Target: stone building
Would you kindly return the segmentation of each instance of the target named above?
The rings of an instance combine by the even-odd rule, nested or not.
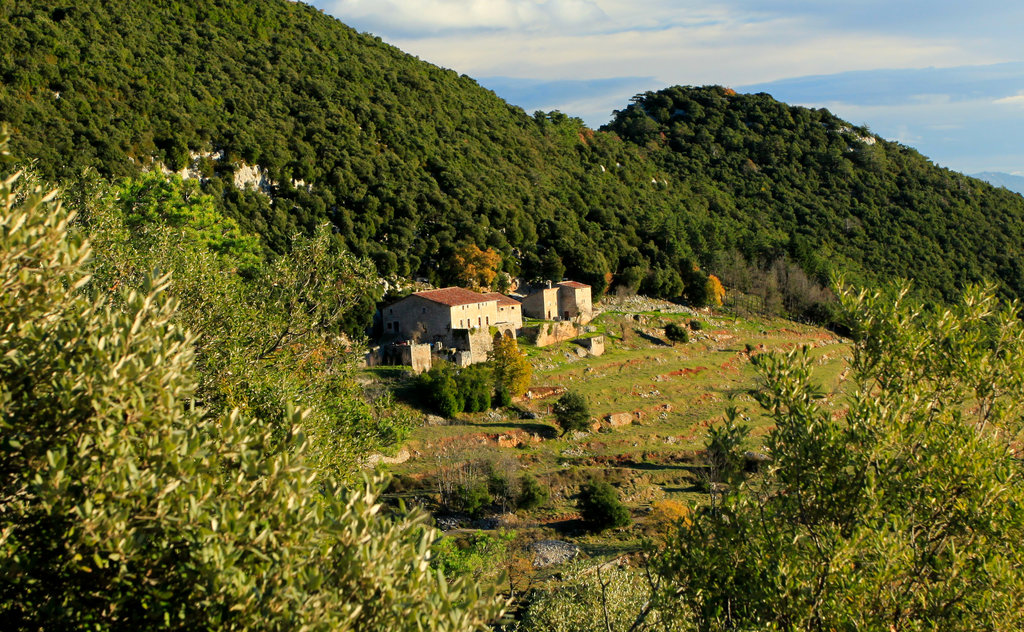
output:
[[[497,301],[497,318],[494,324],[502,335],[515,337],[517,333],[523,326],[522,307],[521,302],[499,293],[488,293],[481,295],[488,299],[492,298]]]
[[[492,348],[493,331],[515,336],[522,327],[522,310],[518,301],[497,293],[481,294],[458,286],[415,293],[384,309],[382,315],[384,334],[414,343],[431,344],[435,355],[442,355],[461,366],[485,361]]]
[[[593,310],[590,286],[576,281],[563,281],[557,284],[558,292],[558,308],[562,320],[574,320],[581,324],[585,324],[593,319]]]
[[[522,310],[524,315],[531,318],[546,320],[572,320],[582,325],[593,319],[593,311],[590,286],[576,281],[563,281],[552,287],[549,282],[548,287],[541,288],[526,296],[522,302]]]
[[[385,335],[396,335],[407,340],[424,343],[440,343],[450,346],[454,344],[454,330],[475,329],[487,329],[498,321],[498,300],[457,286],[440,289],[416,292],[383,310],[383,325]]]

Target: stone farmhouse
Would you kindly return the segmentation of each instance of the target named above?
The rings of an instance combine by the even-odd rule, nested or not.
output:
[[[519,302],[498,293],[483,294],[458,287],[417,292],[384,309],[382,321],[385,335],[395,336],[415,344],[429,344],[435,352],[448,352],[455,364],[464,365],[486,361],[488,352],[492,349],[494,332],[515,337],[522,326],[522,311]]]
[[[585,324],[593,319],[593,311],[590,286],[576,281],[562,281],[554,286],[550,284],[526,296],[522,302],[523,314],[527,317],[544,320],[569,320],[574,321],[578,324]]]
[[[590,285],[564,280],[555,287],[548,286],[526,297],[522,302],[499,293],[481,293],[458,287],[452,287],[416,292],[382,310],[383,338],[400,341],[372,349],[366,359],[368,365],[399,363],[411,366],[417,372],[428,370],[436,357],[442,357],[460,366],[486,361],[496,335],[517,337],[523,329],[524,315],[545,320],[571,321],[572,334],[564,339],[575,337],[579,326],[593,319]]]

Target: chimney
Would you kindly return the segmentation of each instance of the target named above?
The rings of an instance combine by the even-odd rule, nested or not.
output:
[[[552,287],[552,282],[550,279],[546,281],[546,288],[549,289]]]

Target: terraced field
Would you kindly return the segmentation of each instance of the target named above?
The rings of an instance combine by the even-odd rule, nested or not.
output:
[[[571,528],[579,485],[593,477],[614,483],[640,523],[631,529],[642,530],[643,518],[652,502],[669,497],[691,506],[704,502],[702,447],[709,427],[723,420],[726,407],[735,405],[751,429],[748,448],[756,451],[771,427],[750,394],[759,381],[750,359],[755,354],[807,347],[823,391],[831,399],[840,387],[849,345],[827,331],[782,320],[741,319],[709,311],[694,312],[671,304],[642,299],[608,300],[590,328],[592,335],[605,335],[606,353],[593,358],[572,341],[545,348],[526,347],[535,371],[531,396],[516,402],[515,410],[492,411],[446,420],[433,417],[415,432],[390,470],[397,476],[396,492],[430,507],[435,505],[446,473],[458,468],[462,477],[498,470],[512,476],[527,470],[551,490],[551,501],[540,510],[504,519],[513,525],[535,524]],[[569,389],[587,396],[597,430],[561,436],[549,410],[559,395]],[[664,326],[671,321],[691,328],[689,343],[670,344],[664,337]]]

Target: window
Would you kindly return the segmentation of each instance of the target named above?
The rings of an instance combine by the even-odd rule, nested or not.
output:
[[[488,317],[487,315],[486,320],[487,325],[489,325],[489,315]]]

